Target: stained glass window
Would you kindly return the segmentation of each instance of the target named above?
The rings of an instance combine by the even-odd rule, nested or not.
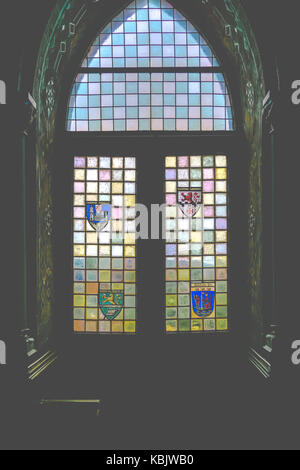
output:
[[[133,334],[136,330],[136,255],[135,220],[136,188],[136,158],[110,157],[74,157],[74,212],[73,216],[74,232],[74,331],[78,333],[126,333]]]
[[[135,0],[103,29],[91,47],[73,86],[68,111],[67,130],[75,132],[140,131],[232,131],[234,127],[232,110],[230,97],[223,71],[217,58],[205,39],[184,16],[164,0]]]
[[[183,332],[226,331],[228,327],[228,199],[227,157],[222,155],[212,156],[192,156],[166,157],[166,227],[167,231],[166,252],[166,328],[167,332]]]

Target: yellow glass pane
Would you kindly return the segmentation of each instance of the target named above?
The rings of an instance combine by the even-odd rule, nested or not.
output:
[[[190,272],[189,270],[185,270],[179,269],[178,272],[178,279],[181,281],[189,281],[190,279]]]
[[[196,319],[191,321],[191,330],[194,331],[203,331],[203,320],[198,320],[200,319],[196,320]]]
[[[176,168],[177,162],[177,161],[176,157],[167,157],[166,160],[166,167],[169,168]]]
[[[77,206],[84,206],[85,204],[85,199],[84,195],[75,195],[74,198],[74,205]]]
[[[227,178],[227,169],[225,168],[217,168],[216,171],[216,179],[219,180],[226,180]]]
[[[225,156],[216,156],[216,167],[219,168],[226,168],[227,166],[227,157]]]
[[[176,182],[167,182],[166,185],[166,192],[169,193],[175,193],[177,189],[177,185]]]
[[[204,247],[204,254],[207,255],[214,255],[215,253],[215,245],[213,244],[205,244]]]
[[[227,242],[227,232],[225,231],[217,231],[216,234],[216,241],[220,243],[221,242]]]
[[[86,202],[94,202],[92,203],[97,202],[94,200],[98,197],[95,196],[95,194],[90,194],[86,196]]]
[[[124,238],[124,242],[126,245],[135,244],[136,240],[135,241],[136,235],[133,233],[126,233]]]
[[[99,249],[99,254],[100,258],[102,256],[110,256],[110,246],[100,246]]]
[[[217,256],[216,259],[216,266],[219,267],[227,267],[227,256]]]
[[[176,332],[178,331],[177,320],[172,320],[174,321],[168,321],[167,323],[167,327],[166,325],[167,332]]]
[[[125,246],[125,257],[135,257],[136,252],[135,247],[136,246]]]
[[[98,242],[98,236],[97,232],[92,232],[94,233],[87,233],[86,236],[87,244],[97,244]]]
[[[228,295],[225,293],[221,294],[217,294],[216,297],[216,305],[225,306],[229,305],[228,304]]]
[[[136,322],[134,321],[128,322],[130,321],[126,322],[125,323],[124,329],[126,333],[135,333],[136,329]]]
[[[214,194],[204,194],[203,197],[203,204],[206,205],[214,205]]]
[[[121,321],[112,321],[112,332],[123,332],[123,322]]]
[[[177,295],[166,295],[166,303],[167,307],[173,307],[177,306]]]
[[[115,291],[122,291],[124,288],[124,284],[122,283],[113,283],[112,286],[112,290]]]
[[[109,271],[99,271],[99,282],[110,282],[110,276],[111,272]]]
[[[202,241],[202,233],[200,232],[192,232],[191,237],[191,242],[194,243],[201,243]]]
[[[167,207],[166,210],[166,218],[171,219],[175,219],[177,216],[177,208],[175,207]]]
[[[74,298],[74,307],[84,307],[85,305],[85,296],[83,295],[75,295]]]
[[[74,177],[75,181],[85,181],[85,170],[75,170],[74,173]]]
[[[226,319],[218,319],[216,323],[216,326],[217,330],[221,331],[225,331],[228,330],[228,320]]]
[[[125,271],[125,276],[124,276],[126,284],[127,283],[134,283],[136,280],[136,273],[133,271]]]
[[[134,196],[125,196],[124,201],[125,208],[126,207],[130,207],[135,206],[136,202],[136,197]]]
[[[123,184],[121,183],[112,183],[112,194],[123,194]]]
[[[85,256],[85,246],[83,245],[74,245],[74,256],[77,257]]]

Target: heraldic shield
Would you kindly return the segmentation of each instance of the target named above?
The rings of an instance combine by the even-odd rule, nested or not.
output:
[[[192,286],[192,309],[194,314],[201,318],[209,317],[214,313],[215,309],[215,288],[214,283],[205,283],[201,284]]]
[[[185,216],[191,218],[195,216],[198,212],[201,206],[202,202],[202,190],[195,191],[191,190],[187,191],[179,191],[178,196],[178,203],[181,209],[181,210]]]
[[[86,206],[87,218],[89,223],[93,229],[99,231],[103,231],[107,226],[110,220],[111,216],[111,207],[109,204],[87,203]]]
[[[118,317],[122,311],[124,306],[124,292],[101,292],[99,295],[99,302],[101,310],[106,319],[111,321]]]

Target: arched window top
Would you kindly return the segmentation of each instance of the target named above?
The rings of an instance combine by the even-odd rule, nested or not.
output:
[[[102,68],[121,68],[178,67],[219,67],[219,63],[207,42],[184,16],[164,0],[135,0],[124,11],[114,18],[112,22],[103,29],[91,48],[83,63],[83,67]]]
[[[217,58],[205,39],[186,18],[165,0],[135,0],[106,26],[97,37],[84,60],[72,90],[68,111],[67,130],[75,132],[136,131],[230,131],[234,129],[232,105],[224,74]]]

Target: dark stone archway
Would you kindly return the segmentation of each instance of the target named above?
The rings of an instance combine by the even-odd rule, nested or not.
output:
[[[53,190],[51,166],[54,154],[56,136],[63,131],[64,117],[69,91],[78,66],[89,44],[94,38],[99,29],[107,23],[114,14],[125,6],[122,0],[85,1],[75,0],[59,0],[53,10],[42,40],[38,57],[34,82],[33,94],[37,104],[37,142],[36,159],[38,183],[37,188],[37,271],[38,301],[37,324],[37,343],[40,350],[44,350],[52,339],[52,322],[55,298],[53,272]],[[249,171],[249,279],[250,315],[251,326],[250,333],[250,344],[258,348],[262,345],[264,329],[262,305],[262,180],[261,176],[262,158],[262,115],[265,90],[263,68],[259,50],[250,24],[239,0],[196,0],[183,6],[181,0],[172,0],[172,4],[180,10],[188,17],[204,32],[215,47],[218,54],[223,60],[229,76],[232,77],[240,129],[244,135],[248,150],[246,155],[241,155]]]

